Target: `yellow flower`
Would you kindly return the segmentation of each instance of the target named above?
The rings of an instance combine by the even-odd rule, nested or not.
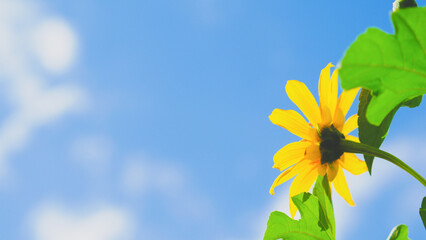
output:
[[[350,117],[345,121],[345,117],[357,94],[360,89],[354,89],[347,91],[343,91],[338,99],[338,69],[334,70],[330,79],[330,68],[334,67],[330,62],[321,72],[319,82],[319,90],[320,108],[311,93],[304,83],[294,80],[287,81],[286,90],[288,96],[299,108],[308,119],[309,123],[297,112],[293,110],[287,110],[275,109],[269,117],[273,123],[286,129],[292,133],[302,138],[300,142],[294,142],[285,146],[274,155],[274,168],[284,171],[276,178],[269,192],[274,196],[274,188],[279,185],[296,176],[290,186],[290,212],[293,218],[297,210],[291,197],[303,192],[308,192],[319,175],[323,176],[327,174],[328,179],[332,184],[337,193],[346,200],[349,205],[354,206],[352,198],[342,168],[356,175],[363,173],[368,170],[365,162],[357,158],[355,154],[342,152],[339,147],[339,142],[341,138],[359,142],[358,138],[347,134],[358,128],[358,118],[356,114]]]

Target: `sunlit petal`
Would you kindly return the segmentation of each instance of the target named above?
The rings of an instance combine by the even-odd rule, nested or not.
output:
[[[354,88],[354,89],[343,91],[338,100],[337,104],[337,108],[339,108],[342,110],[343,116],[347,116],[346,115],[354,100],[359,90],[359,88]]]
[[[290,212],[293,219],[297,211],[297,209],[292,200],[291,197],[297,195],[302,192],[308,192],[317,178],[318,174],[316,170],[316,167],[311,167],[304,171],[297,175],[292,184],[290,188],[290,194],[289,192],[290,200]]]
[[[332,121],[331,114],[330,110],[328,106],[323,106],[325,107],[321,107],[321,115],[322,119],[320,127],[329,126],[330,126],[330,125]]]
[[[355,154],[351,153],[344,153],[340,160],[340,163],[342,167],[351,173],[355,175],[358,175],[363,173],[367,171],[368,169],[366,163],[358,158]]]
[[[336,176],[340,168],[340,166],[337,162],[336,160],[335,162],[331,163],[328,164],[327,173],[327,177],[330,183],[331,182],[332,182]]]
[[[326,165],[328,164],[320,164],[319,162],[318,170],[318,174],[322,176],[324,176],[326,174],[328,166]]]
[[[303,160],[302,160],[293,167],[288,169],[280,174],[275,180],[270,189],[270,194],[273,195],[274,195],[274,188],[287,181],[302,171],[303,171],[306,166],[309,165],[309,161]]]
[[[298,142],[294,142],[287,145],[282,148],[275,154],[273,159],[274,163],[273,167],[278,169],[282,171],[283,170],[295,164],[304,158],[306,149],[308,146],[312,145],[312,143],[305,141],[302,141]]]
[[[349,205],[354,206],[355,204],[351,196],[342,168],[340,168],[333,182],[332,182],[334,187],[336,191],[341,197],[345,199],[345,200]]]
[[[337,108],[335,112],[335,114],[333,120],[333,126],[338,130],[341,132],[344,126],[345,119],[342,110],[339,108]]]
[[[320,108],[323,108],[327,106],[329,109],[330,107],[330,100],[329,102],[330,97],[330,93],[331,89],[330,84],[331,84],[330,79],[330,68],[333,67],[334,67],[330,62],[321,72],[319,82],[319,92],[320,104]]]
[[[316,101],[312,94],[309,90],[304,83],[296,80],[289,80],[286,85],[286,92],[288,96],[297,106],[303,113],[306,116],[310,123],[315,124],[315,125],[321,122],[320,110]]]
[[[315,131],[305,120],[300,114],[293,110],[288,110],[274,109],[272,113],[269,117],[272,123],[273,123],[286,129],[292,133],[304,139],[312,140],[316,139]]]
[[[353,142],[358,142],[359,143],[360,142],[359,138],[354,136],[348,135],[346,135],[345,138],[346,140],[355,141]]]
[[[330,91],[330,95],[329,99],[330,103],[330,108],[332,115],[333,115],[336,108],[338,93],[338,69],[335,69],[332,74],[330,81],[331,81],[330,86],[331,90]]]
[[[319,145],[317,144],[310,144],[306,149],[305,154],[305,158],[309,160],[313,160],[313,161],[317,160],[321,158],[321,154],[320,152]]]
[[[346,135],[353,131],[354,130],[358,127],[358,115],[356,114],[348,118],[344,124],[342,131],[343,134]]]

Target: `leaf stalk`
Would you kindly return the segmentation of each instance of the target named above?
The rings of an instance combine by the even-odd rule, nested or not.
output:
[[[345,152],[354,153],[358,153],[372,156],[381,158],[386,160],[394,164],[404,170],[411,175],[426,187],[426,180],[422,176],[400,159],[389,153],[369,145],[348,140],[342,139],[340,142],[340,148]]]

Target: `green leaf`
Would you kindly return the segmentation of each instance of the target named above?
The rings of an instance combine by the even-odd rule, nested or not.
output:
[[[265,233],[264,240],[288,239],[291,240],[303,239],[312,240],[324,239],[333,240],[335,239],[335,224],[333,208],[331,200],[331,192],[327,177],[318,176],[316,184],[313,191],[314,195],[307,193],[301,193],[291,198],[300,212],[301,218],[300,220],[295,220],[281,212],[275,211],[271,213],[267,224],[267,228]]]
[[[315,185],[313,189],[313,195],[317,197],[319,201],[321,208],[320,217],[321,221],[325,222],[330,228],[333,238],[335,235],[335,222],[333,206],[331,196],[331,191],[330,187],[329,182],[326,176],[323,176],[319,175],[316,181]]]
[[[424,226],[426,230],[426,197],[424,197],[422,202],[421,207],[419,210],[420,215],[424,225]]]
[[[369,28],[365,33],[361,34],[353,44],[348,49],[341,63],[340,76],[343,89],[351,89],[357,87],[361,87],[372,90],[372,96],[366,111],[366,117],[371,124],[378,126],[397,106],[405,101],[422,95],[426,93],[426,30],[426,8],[407,8],[398,10],[392,14],[392,18],[395,28],[395,35],[388,34],[376,28]]]
[[[388,240],[409,240],[408,235],[408,227],[405,225],[401,224],[394,228],[393,228],[391,233],[387,239]]]
[[[404,106],[412,108],[419,106],[422,100],[422,96],[423,98],[422,94],[421,96],[418,96],[414,98],[407,100],[401,104],[403,105],[401,106]]]
[[[393,109],[378,126],[373,125],[368,122],[366,116],[366,110],[370,101],[372,96],[370,91],[366,89],[362,89],[359,97],[358,116],[359,136],[360,142],[374,147],[379,148],[383,142],[386,136],[391,123],[394,116],[398,109],[402,106],[406,106],[411,108],[416,107],[421,103],[422,97],[423,96],[419,96],[404,102]],[[372,173],[372,166],[374,157],[370,155],[364,155],[365,160],[370,174]]]
[[[371,97],[370,91],[366,89],[362,89],[359,97],[358,116],[359,136],[360,142],[371,146],[379,148],[383,142],[386,136],[391,123],[394,116],[399,107],[394,108],[384,119],[379,126],[372,125],[367,121],[366,114],[367,107],[370,102],[372,95]],[[372,173],[372,166],[374,157],[370,155],[364,155],[365,160],[370,174]]]

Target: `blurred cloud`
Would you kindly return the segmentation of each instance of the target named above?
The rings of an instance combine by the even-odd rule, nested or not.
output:
[[[65,20],[57,18],[52,18],[50,19],[42,20],[35,29],[33,33],[33,48],[42,65],[50,72],[54,73],[59,72],[57,73],[63,72],[69,68],[75,57],[77,45],[77,40],[75,34],[69,25]]]
[[[71,145],[71,154],[75,162],[76,162],[82,166],[92,174],[100,174],[106,171],[110,163],[112,157],[113,151],[113,143],[108,137],[102,136],[90,135],[92,136],[83,136],[74,140],[74,141]]]
[[[138,160],[132,160],[124,164],[122,175],[122,183],[123,189],[127,194],[135,196],[145,194],[151,191],[161,192],[162,194],[174,195],[182,191],[184,184],[184,179],[183,172],[175,166],[168,164],[146,161],[147,157],[142,157]]]
[[[202,23],[207,24],[214,24],[217,20],[218,16],[217,7],[217,0],[191,0],[195,9],[195,13],[198,18]]]
[[[187,174],[176,164],[150,160],[147,156],[139,156],[131,159],[124,164],[121,175],[121,185],[124,193],[128,196],[136,198],[145,198],[160,194],[165,206],[170,211],[177,216],[189,219],[195,219],[212,218],[213,207],[209,199],[198,192],[188,179]]]
[[[274,198],[270,204],[261,209],[258,214],[260,216],[255,216],[250,219],[257,219],[255,223],[251,223],[253,231],[253,236],[255,237],[249,239],[255,240],[258,239],[263,239],[264,234],[266,229],[266,225],[269,218],[270,213],[274,211],[279,211],[284,213],[289,214],[289,198],[288,194],[290,185],[283,185],[282,189],[277,189],[275,195],[270,197]],[[294,219],[300,219],[300,215],[298,211]]]
[[[30,217],[30,228],[31,234],[35,239],[40,240],[104,240],[133,239],[134,231],[134,224],[132,218],[127,210],[114,206],[99,206],[88,208],[74,209],[64,207],[56,203],[45,203],[36,208]]]
[[[394,209],[396,217],[400,222],[408,224],[413,221],[418,221],[420,216],[412,213],[418,211],[422,201],[423,197],[425,197],[425,191],[421,191],[421,189],[413,184],[413,186],[406,188],[399,189],[399,194],[390,200],[394,206],[399,206],[401,202],[405,205],[402,207],[396,208]]]
[[[45,75],[62,72],[70,68],[75,56],[77,37],[65,21],[54,18],[43,16],[38,8],[26,1],[17,1],[1,0],[0,5],[0,53],[0,83],[3,94],[11,108],[10,112],[0,125],[0,176],[5,177],[8,173],[5,162],[12,153],[24,147],[27,142],[38,128],[42,126],[57,120],[67,114],[80,109],[85,105],[85,94],[81,87],[67,83],[51,85]],[[40,65],[46,68],[39,68]]]

